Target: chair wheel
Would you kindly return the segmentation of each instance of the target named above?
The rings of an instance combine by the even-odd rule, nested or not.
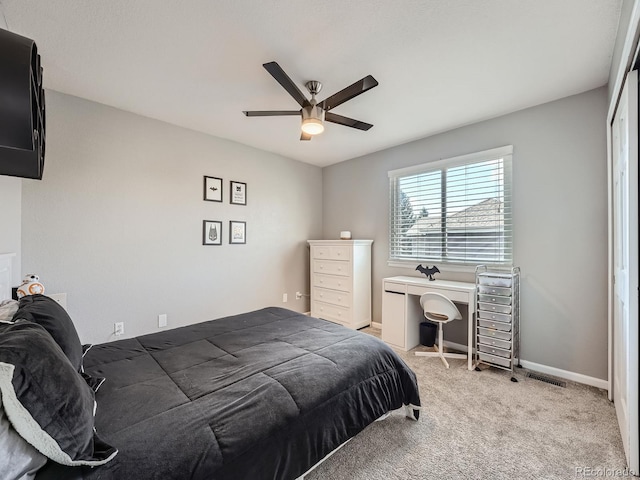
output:
[[[511,377],[511,382],[513,382],[517,383],[518,381],[515,377]]]
[[[480,372],[481,370],[477,365],[475,368],[475,371]]]

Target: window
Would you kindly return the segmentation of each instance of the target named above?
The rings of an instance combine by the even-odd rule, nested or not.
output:
[[[402,169],[389,172],[390,184],[390,263],[406,261],[461,265],[512,265],[511,174],[512,146],[495,149]]]

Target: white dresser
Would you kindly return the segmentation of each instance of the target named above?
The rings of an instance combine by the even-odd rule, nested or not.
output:
[[[310,254],[311,316],[322,318],[355,329],[363,328],[371,324],[371,246],[374,240],[309,240]]]
[[[15,258],[15,253],[10,253],[6,254],[0,254],[0,301],[4,300],[11,299],[12,270],[12,260],[14,256]]]

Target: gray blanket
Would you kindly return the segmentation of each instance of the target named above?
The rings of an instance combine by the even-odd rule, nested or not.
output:
[[[139,337],[95,346],[87,354],[83,363],[88,374],[107,378],[97,394],[96,430],[101,437],[120,451],[113,461],[101,467],[60,467],[51,463],[36,478],[131,479],[253,479],[295,479],[334,449],[388,411],[407,405],[418,407],[420,402],[415,375],[387,345],[374,337],[325,321],[280,308],[266,309]]]

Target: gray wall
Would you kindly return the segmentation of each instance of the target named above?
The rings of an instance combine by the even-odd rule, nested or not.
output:
[[[13,285],[19,284],[21,276],[21,202],[22,180],[18,178],[0,175],[0,253],[15,253],[12,263],[13,271]]]
[[[308,300],[295,301],[295,291],[308,291],[309,273],[307,239],[321,236],[322,206],[321,169],[286,158],[52,91],[47,91],[47,153],[43,181],[24,181],[22,192],[22,271],[39,274],[49,293],[67,292],[68,309],[84,342],[113,341],[113,322],[125,321],[125,338],[157,330],[157,314],[167,313],[170,328],[271,305],[282,305],[301,312],[308,310]],[[202,220],[223,220],[224,246],[202,246]],[[224,203],[203,202],[203,175],[224,178]],[[228,245],[228,220],[247,221],[247,245]],[[247,182],[248,206],[229,205],[229,180]],[[282,304],[282,293],[289,295],[289,303]]]
[[[602,88],[451,131],[331,166],[323,169],[323,226],[325,238],[336,238],[341,230],[351,230],[354,238],[373,238],[373,321],[381,322],[381,278],[395,275],[414,275],[415,271],[387,266],[388,252],[389,170],[507,145],[514,146],[513,164],[514,263],[522,268],[521,358],[525,360],[601,379],[607,379],[607,203],[606,142],[605,122],[607,105],[607,88]],[[457,325],[449,340],[467,343],[463,325]],[[440,277],[473,281],[473,274],[444,272]]]

